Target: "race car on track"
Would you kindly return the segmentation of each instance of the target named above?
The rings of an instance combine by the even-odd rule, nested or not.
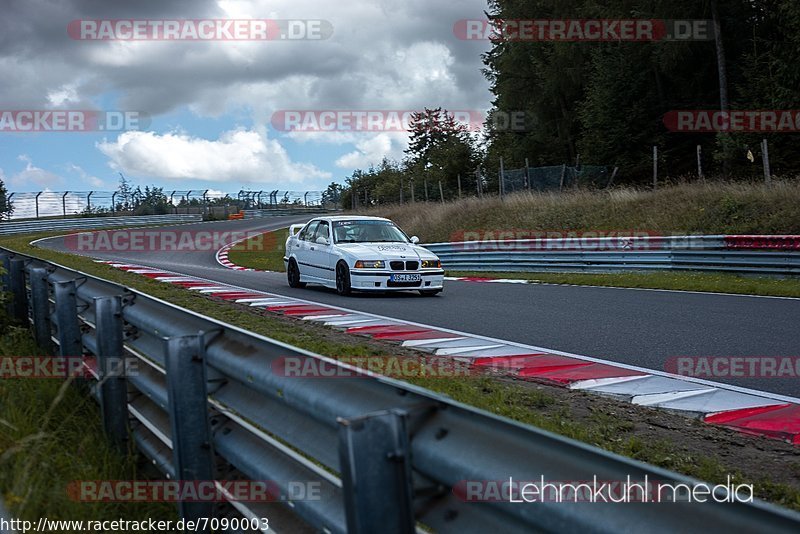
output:
[[[302,288],[308,283],[318,284],[335,289],[339,295],[347,295],[354,291],[391,291],[418,290],[423,296],[434,296],[443,290],[444,271],[438,257],[418,244],[419,240],[416,236],[410,238],[390,220],[376,217],[336,216],[315,218],[306,224],[291,226],[286,245],[284,261],[289,285],[294,288]]]

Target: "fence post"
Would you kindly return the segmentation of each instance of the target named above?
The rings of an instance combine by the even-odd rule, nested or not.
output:
[[[31,309],[33,320],[33,325],[34,333],[37,344],[46,354],[50,354],[52,350],[49,291],[47,276],[47,270],[44,268],[30,268],[29,275],[31,290]]]
[[[462,197],[462,193],[461,176],[462,175],[458,174],[458,198],[461,199]]]
[[[653,145],[653,187],[656,191],[658,187],[658,147]]]
[[[208,416],[207,387],[207,378],[204,335],[200,334],[174,337],[166,339],[166,374],[168,394],[168,404],[172,435],[173,460],[175,471],[175,478],[180,481],[202,481],[214,480],[213,454]],[[179,515],[184,519],[195,521],[203,517],[213,517],[214,509],[213,502],[178,502]]]
[[[11,305],[12,311],[12,317],[21,324],[28,326],[28,305],[27,292],[25,282],[25,260],[21,259],[10,259],[9,281],[10,291],[12,295],[12,301]]]
[[[43,193],[43,191],[40,191],[36,194],[35,199],[35,215],[38,220],[39,217],[39,198]]]
[[[500,158],[499,179],[499,194],[501,198],[504,196],[504,161],[502,157]]]
[[[69,193],[69,191],[66,191],[62,196],[62,210],[63,218],[66,218],[66,200],[65,202],[66,197]]]
[[[619,166],[615,166],[614,168],[608,184],[605,188],[609,188],[612,186],[617,175],[619,170]]]
[[[128,433],[127,386],[125,378],[126,368],[126,360],[124,356],[123,335],[122,304],[120,296],[95,298],[97,349],[101,411],[105,432],[122,452],[127,450]]]
[[[440,199],[442,204],[446,203],[443,195],[443,190],[441,181],[439,181],[438,184],[440,195]]]
[[[55,304],[55,320],[57,328],[57,338],[59,342],[59,355],[62,359],[69,358],[79,358],[83,355],[81,333],[78,318],[77,307],[76,284],[74,280],[54,282]]]
[[[407,423],[407,413],[399,410],[392,410],[350,419],[339,419],[339,448],[348,532],[355,534],[382,532],[393,534],[410,534],[416,531],[412,502],[412,490]]]
[[[531,189],[530,178],[530,174],[529,159],[525,157],[525,180],[526,184],[525,184],[528,191],[532,190]]]
[[[771,184],[771,172],[769,154],[768,142],[766,138],[762,142],[762,156],[764,171],[765,181],[767,185]]]
[[[0,251],[0,267],[3,271],[0,277],[0,290],[5,291],[10,291],[10,274],[11,266],[10,268],[11,257],[6,253]],[[7,312],[10,316],[13,312],[12,308],[13,304],[13,300],[10,300],[6,306]]]
[[[560,180],[560,191],[563,191],[565,179],[567,165],[563,163],[562,168]]]
[[[429,198],[428,189],[428,185],[427,178],[424,178],[425,201],[428,202]]]
[[[410,187],[411,185],[411,202],[414,203],[415,203],[415,195],[414,182],[412,178],[411,182]]]
[[[701,145],[697,145],[697,160],[698,172],[698,176],[700,180],[705,180],[705,179],[702,166],[702,147]]]

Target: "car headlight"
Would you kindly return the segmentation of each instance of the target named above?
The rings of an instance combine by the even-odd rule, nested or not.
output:
[[[384,261],[378,260],[360,260],[355,262],[355,269],[381,269],[385,267]]]
[[[421,265],[422,268],[441,268],[441,261],[437,259],[438,260],[422,260]]]

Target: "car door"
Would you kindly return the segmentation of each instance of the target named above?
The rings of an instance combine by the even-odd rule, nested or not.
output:
[[[309,271],[316,277],[320,279],[329,281],[334,280],[333,271],[331,265],[332,250],[330,226],[327,221],[320,221],[316,229],[312,240],[309,241],[308,262],[312,266]],[[325,238],[328,244],[319,243],[319,238]]]
[[[311,242],[310,239],[316,232],[319,221],[310,221],[299,233],[294,243],[293,253],[296,259],[301,275],[306,276],[314,276],[309,265],[309,252],[310,254],[309,246]]]

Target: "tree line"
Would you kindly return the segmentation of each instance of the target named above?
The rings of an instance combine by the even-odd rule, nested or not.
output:
[[[652,181],[653,145],[658,147],[660,174],[673,179],[698,176],[696,149],[700,145],[703,170],[708,176],[747,177],[757,176],[762,138],[768,139],[772,170],[777,176],[790,177],[800,172],[797,133],[670,132],[664,117],[677,110],[800,110],[800,69],[796,63],[800,44],[800,2],[793,0],[605,0],[489,0],[487,16],[495,24],[512,20],[638,19],[707,21],[711,31],[708,39],[664,40],[649,42],[574,42],[532,41],[495,38],[483,60],[494,101],[480,139],[457,127],[451,134],[440,132],[443,109],[425,110],[411,126],[409,148],[402,162],[385,160],[379,165],[352,173],[341,196],[343,207],[351,207],[354,192],[362,204],[399,200],[401,187],[409,201],[412,183],[417,201],[426,181],[430,199],[439,200],[438,182],[442,181],[445,198],[452,198],[457,176],[469,177],[470,193],[477,194],[475,172],[480,166],[486,189],[497,191],[496,176],[502,159],[506,168],[522,168],[527,160],[533,166],[596,164],[619,168],[617,184],[644,185]],[[523,127],[509,128],[507,117],[523,115]]]

